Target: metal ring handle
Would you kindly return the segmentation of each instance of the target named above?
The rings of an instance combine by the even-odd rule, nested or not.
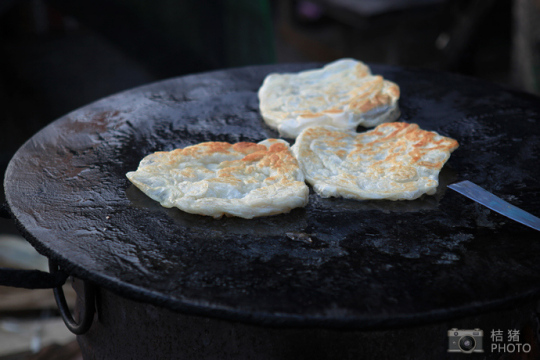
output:
[[[81,311],[79,322],[75,321],[68,307],[62,287],[60,286],[53,288],[54,296],[60,313],[67,328],[73,333],[77,335],[81,335],[87,332],[90,328],[92,324],[95,312],[95,287],[87,281],[84,281],[84,302],[82,312]],[[56,262],[49,260],[49,268],[51,273],[53,274],[57,272],[59,268]]]

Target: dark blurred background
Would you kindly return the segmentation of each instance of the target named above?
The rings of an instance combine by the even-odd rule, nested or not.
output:
[[[98,99],[123,90],[161,79],[209,70],[257,64],[318,61],[327,62],[344,57],[352,57],[366,62],[437,69],[477,77],[522,91],[538,93],[540,42],[540,0],[220,0],[78,0],[2,0],[0,6],[0,173],[2,179],[9,160],[17,149],[37,131],[58,117]],[[0,246],[2,234],[17,234],[13,224],[7,220],[0,220]],[[7,355],[0,354],[0,359],[16,359]],[[0,300],[0,316],[6,310]],[[4,201],[2,188],[0,202]]]
[[[202,0],[196,1],[150,0],[3,0],[0,4],[0,107],[1,111],[0,172],[4,170],[15,150],[43,126],[72,110],[113,93],[160,79],[214,69],[275,62],[328,61],[343,57],[351,57],[368,62],[420,67],[456,72],[483,78],[527,91],[536,91],[512,70],[512,59],[517,50],[516,42],[526,40],[518,35],[518,23],[534,22],[519,16],[519,11],[531,18],[534,12],[522,10],[529,5],[537,14],[540,1],[526,0],[281,0]],[[538,52],[535,43],[521,53],[534,62],[532,52]],[[535,38],[534,29],[529,29],[529,36]]]

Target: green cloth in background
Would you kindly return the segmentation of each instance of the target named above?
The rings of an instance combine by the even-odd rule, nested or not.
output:
[[[269,0],[161,0],[116,0],[117,3],[133,13],[141,22],[155,30],[172,46],[178,46],[186,57],[192,62],[199,62],[199,66],[212,69],[258,64],[272,63],[276,62],[272,18]]]
[[[227,0],[225,3],[225,14],[224,12],[226,40],[225,44],[228,63],[234,66],[238,66],[254,64],[274,63],[276,59],[272,20],[270,8],[268,1],[262,0]]]

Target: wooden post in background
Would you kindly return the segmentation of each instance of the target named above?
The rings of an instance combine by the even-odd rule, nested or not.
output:
[[[512,66],[512,81],[517,88],[531,93],[540,94],[540,0],[514,0],[513,8],[514,26],[513,33]]]

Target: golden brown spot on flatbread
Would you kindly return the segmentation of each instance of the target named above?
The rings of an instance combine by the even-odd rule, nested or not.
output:
[[[317,118],[321,116],[321,114],[319,113],[317,113],[306,111],[299,113],[299,117],[300,116],[304,118]]]
[[[248,142],[240,142],[233,145],[232,146],[233,150],[244,154],[249,154],[258,151],[265,151],[267,150],[265,146],[263,145],[259,145],[254,143]]]
[[[338,114],[343,112],[343,110],[335,108],[329,108],[331,109],[324,110],[323,113],[330,114]]]
[[[270,152],[276,152],[287,151],[289,150],[288,146],[282,143],[276,143],[272,145],[271,145],[269,149],[267,150]]]
[[[355,68],[356,72],[356,74],[360,79],[369,75],[369,69],[366,65],[362,63],[358,63]]]
[[[242,161],[247,162],[254,162],[259,161],[266,156],[266,153],[262,151],[260,151],[258,152],[252,153],[246,156],[242,159]]]

